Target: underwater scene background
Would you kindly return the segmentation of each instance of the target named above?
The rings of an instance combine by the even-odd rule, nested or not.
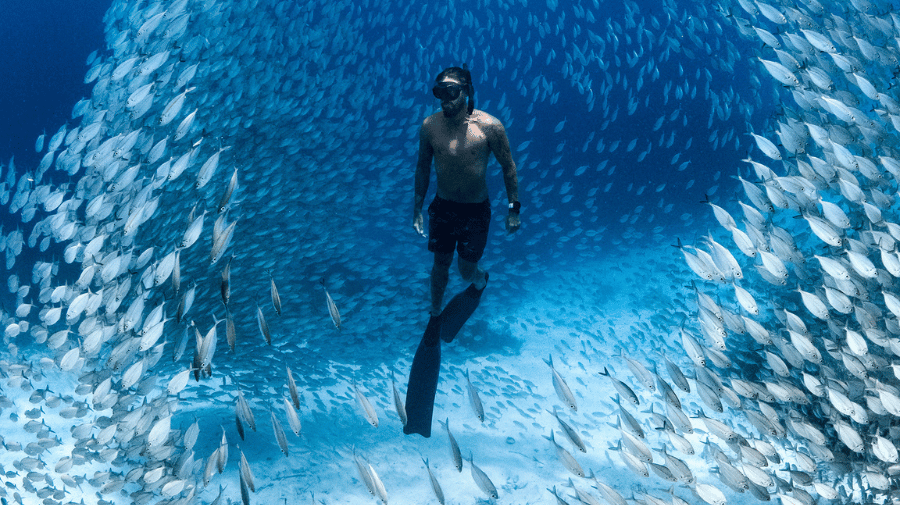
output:
[[[897,499],[900,325],[897,131],[900,112],[895,91],[900,22],[894,2],[492,1],[488,2],[86,1],[0,6],[0,113],[0,249],[8,289],[2,289],[0,496],[9,503],[608,503],[892,502]],[[522,229],[505,232],[506,194],[497,162],[489,164],[488,182],[494,215],[483,265],[491,275],[482,303],[454,342],[444,345],[431,438],[402,435],[402,404],[411,362],[428,318],[431,255],[412,227],[413,180],[421,121],[440,106],[429,90],[441,69],[465,63],[472,70],[476,107],[504,122],[518,170]],[[446,299],[466,287],[454,267]]]

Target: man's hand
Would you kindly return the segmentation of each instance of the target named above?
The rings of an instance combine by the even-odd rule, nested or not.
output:
[[[415,229],[418,234],[424,237],[425,235],[424,231],[423,216],[421,212],[415,212],[414,218],[413,225]]]
[[[507,217],[506,221],[506,225],[507,233],[510,234],[515,233],[520,227],[520,221],[518,212],[510,212]]]

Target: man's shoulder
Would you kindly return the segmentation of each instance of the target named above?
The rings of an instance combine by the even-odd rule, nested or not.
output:
[[[472,114],[472,119],[482,124],[494,126],[503,126],[500,120],[488,113],[481,110],[475,109]]]
[[[477,109],[473,111],[472,118],[473,121],[480,125],[483,130],[490,135],[501,134],[501,135],[505,134],[505,129],[501,121],[495,117],[485,112]]]
[[[437,117],[439,113],[435,113],[426,117],[422,122],[420,129],[420,135],[428,136],[432,135],[437,123]]]
[[[434,128],[442,115],[442,111],[438,111],[426,117],[423,121],[421,125],[423,129],[430,129]]]

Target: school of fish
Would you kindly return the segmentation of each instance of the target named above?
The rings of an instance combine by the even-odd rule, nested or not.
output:
[[[413,503],[515,499],[532,503],[723,503],[734,501],[897,503],[900,390],[900,222],[896,201],[900,176],[900,96],[894,92],[900,60],[900,17],[887,2],[721,0],[710,5],[664,0],[649,3],[484,1],[467,8],[457,3],[254,0],[116,0],[104,18],[107,46],[90,55],[85,79],[93,93],[73,106],[72,122],[36,139],[37,164],[0,164],[1,252],[5,255],[8,290],[0,317],[5,349],[0,355],[2,500],[6,503],[249,503],[291,481],[310,496],[274,495],[287,502]],[[470,337],[507,336],[511,348],[529,326],[546,340],[540,385],[517,376],[472,339],[447,347],[436,409],[442,428],[431,440],[405,438],[402,386],[426,314],[430,258],[408,220],[419,122],[435,108],[427,90],[438,70],[465,62],[474,70],[477,106],[502,119],[511,138],[521,178],[524,232],[506,239],[495,227],[486,258],[494,293],[520,292],[544,270],[557,269],[564,286],[543,298],[596,306],[606,296],[603,276],[649,287],[626,337],[606,313],[575,321],[557,315],[549,338],[538,320],[508,321],[508,295],[489,296],[468,330]],[[634,256],[596,278],[564,272],[604,253]],[[584,117],[555,117],[557,103],[584,109]],[[530,464],[542,478],[522,482],[517,472]],[[277,474],[273,456],[288,460],[293,472]]]

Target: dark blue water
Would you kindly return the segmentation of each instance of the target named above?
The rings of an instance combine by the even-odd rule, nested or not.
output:
[[[32,2],[15,0],[0,2],[0,66],[0,157],[4,166],[13,154],[17,164],[33,164],[40,160],[34,150],[35,139],[47,129],[48,138],[64,123],[70,121],[72,108],[77,101],[90,95],[91,86],[83,84],[87,59],[91,52],[105,47],[102,17],[111,4],[111,0],[51,0]]]

